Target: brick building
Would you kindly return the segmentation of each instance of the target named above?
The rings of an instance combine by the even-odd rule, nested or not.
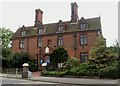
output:
[[[24,26],[24,25],[17,30],[14,35],[12,39],[12,48],[11,48],[13,53],[22,51],[26,51],[29,52],[32,57],[34,57],[35,60],[38,61],[38,65],[40,65],[40,59],[43,59],[43,55],[45,59],[45,57],[47,54],[45,53],[45,49],[49,49],[49,53],[51,53],[55,48],[60,47],[64,47],[67,51],[70,57],[77,57],[80,61],[81,62],[85,62],[87,58],[89,55],[90,49],[94,46],[95,38],[100,34],[102,34],[101,28],[101,24],[100,17],[98,17],[86,19],[83,17],[79,19],[78,14],[78,7],[76,3],[74,2],[75,3],[71,3],[71,20],[67,21],[65,21],[59,20],[59,21],[55,23],[43,24],[42,19],[43,13],[44,12],[39,9],[36,9],[35,12],[35,24],[32,26]]]

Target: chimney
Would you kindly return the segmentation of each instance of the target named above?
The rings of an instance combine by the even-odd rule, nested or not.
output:
[[[37,27],[41,25],[42,25],[42,23],[43,11],[39,10],[41,9],[36,9],[35,12],[35,25],[33,26]]]
[[[76,2],[72,3],[71,4],[71,23],[74,23],[78,21],[78,6]]]

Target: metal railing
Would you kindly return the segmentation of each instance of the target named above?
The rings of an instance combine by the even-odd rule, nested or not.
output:
[[[2,70],[2,74],[6,74],[7,77],[11,77],[20,78],[22,77],[22,68],[5,68],[3,69]]]

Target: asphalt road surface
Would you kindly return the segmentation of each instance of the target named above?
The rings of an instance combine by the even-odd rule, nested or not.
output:
[[[83,86],[81,85],[70,85],[57,83],[45,82],[37,81],[33,81],[20,79],[6,78],[2,78],[2,86]]]
[[[77,85],[67,84],[55,83],[49,82],[35,81],[26,80],[20,79],[6,78],[2,78],[2,86],[119,86],[117,85]]]

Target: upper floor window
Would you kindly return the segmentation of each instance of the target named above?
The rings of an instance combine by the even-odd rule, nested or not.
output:
[[[86,24],[85,23],[81,23],[80,25],[80,29],[86,29]]]
[[[63,36],[58,36],[58,46],[62,46],[63,44]]]
[[[43,29],[41,28],[39,29],[38,30],[38,34],[43,34]]]
[[[20,48],[24,48],[25,47],[24,42],[25,42],[24,39],[21,39],[19,44]]]
[[[87,35],[83,34],[81,35],[80,36],[80,44],[82,45],[87,44]]]
[[[48,40],[48,45],[51,45],[52,44],[52,40]]]
[[[64,27],[62,26],[58,26],[58,32],[63,32],[64,31]]]
[[[25,36],[26,34],[25,30],[21,31],[21,36]]]
[[[42,47],[42,38],[38,38],[38,47]]]
[[[81,63],[82,63],[86,62],[87,56],[88,58],[88,53],[87,52],[84,52],[80,53],[80,59]]]

